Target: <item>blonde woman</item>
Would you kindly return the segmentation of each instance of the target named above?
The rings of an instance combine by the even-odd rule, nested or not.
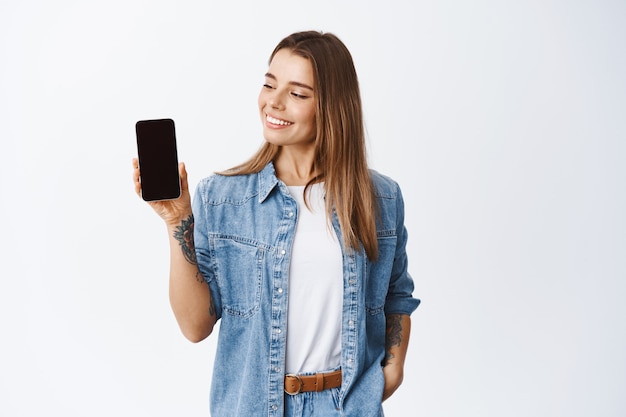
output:
[[[357,75],[348,49],[334,34],[310,31],[294,33],[281,41],[272,52],[258,102],[265,143],[246,163],[201,180],[191,199],[184,164],[180,164],[182,196],[174,201],[149,202],[167,225],[171,250],[170,291],[171,305],[182,332],[190,340],[197,343],[210,335],[217,320],[221,320],[211,393],[211,413],[212,417],[297,416],[383,416],[382,404],[402,382],[410,329],[410,315],[420,303],[413,295],[413,281],[407,270],[403,199],[395,181],[367,168],[362,111]],[[141,193],[139,164],[133,160],[136,193]]]

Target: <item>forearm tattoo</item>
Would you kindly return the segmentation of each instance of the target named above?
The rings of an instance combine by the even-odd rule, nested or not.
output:
[[[385,362],[393,358],[395,356],[391,353],[391,349],[396,346],[400,346],[402,339],[402,319],[401,315],[397,314],[393,314],[388,316],[386,320],[386,353]]]
[[[195,251],[194,236],[194,218],[191,214],[187,219],[183,220],[174,232],[174,238],[178,241],[185,259],[190,263],[197,266],[197,260]]]
[[[211,294],[209,297],[209,314],[210,316],[214,316],[216,315],[216,311],[212,296]],[[207,282],[203,280],[201,280],[205,283]]]

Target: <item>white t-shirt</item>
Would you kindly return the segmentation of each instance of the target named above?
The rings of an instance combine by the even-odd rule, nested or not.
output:
[[[307,192],[310,209],[305,205],[303,196],[304,186],[289,186],[288,189],[298,204],[298,216],[290,263],[289,275],[286,368],[287,373],[317,372],[338,368],[341,363],[341,324],[343,301],[343,268],[341,247],[334,229],[328,224],[324,202],[324,186],[318,183],[311,186]]]

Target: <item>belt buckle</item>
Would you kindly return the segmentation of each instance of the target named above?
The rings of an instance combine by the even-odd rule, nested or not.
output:
[[[298,388],[296,392],[292,392],[288,391],[287,390],[286,386],[284,390],[288,395],[294,396],[302,392],[303,386],[303,382],[300,376],[296,374],[287,374],[286,377],[291,377],[295,378],[298,382],[299,384]]]

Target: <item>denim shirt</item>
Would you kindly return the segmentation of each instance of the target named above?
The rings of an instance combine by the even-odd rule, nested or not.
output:
[[[283,416],[288,294],[288,275],[291,249],[298,217],[297,203],[277,176],[271,162],[260,173],[236,176],[213,175],[199,182],[192,202],[195,221],[194,236],[199,269],[210,287],[215,307],[220,323],[211,392],[211,416],[216,417],[230,417]],[[412,314],[420,302],[413,295],[413,281],[407,270],[406,244],[407,234],[404,224],[404,208],[400,189],[392,179],[371,171],[380,212],[377,228],[379,254],[377,262],[371,262],[362,251],[356,251],[344,246],[337,217],[333,215],[332,224],[342,245],[344,284],[341,339],[343,380],[337,395],[337,406],[344,416],[374,417],[382,415],[381,403],[384,381],[381,364],[385,355],[386,313]]]

